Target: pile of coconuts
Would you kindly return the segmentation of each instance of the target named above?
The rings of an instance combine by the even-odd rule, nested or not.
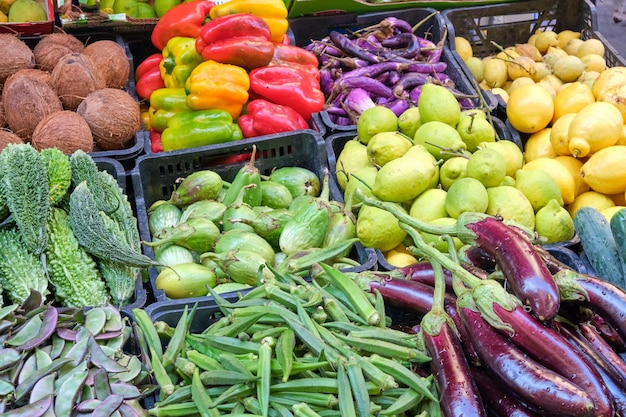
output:
[[[9,143],[30,143],[38,150],[55,146],[68,155],[79,149],[88,153],[92,152],[127,149],[133,145],[136,132],[141,128],[141,117],[139,103],[125,88],[131,71],[129,59],[124,48],[116,41],[105,39],[84,43],[74,35],[65,33],[54,33],[42,36],[32,48],[23,40],[13,34],[0,33],[0,151]]]

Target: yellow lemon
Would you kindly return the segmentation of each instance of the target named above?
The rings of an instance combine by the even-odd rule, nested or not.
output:
[[[507,116],[512,126],[521,132],[526,133],[534,133],[539,131],[546,127],[552,119],[554,112],[554,104],[552,96],[543,88],[537,84],[524,85],[516,89],[510,94],[506,109]]]
[[[554,160],[562,164],[567,168],[574,179],[575,183],[575,195],[577,196],[584,192],[588,191],[589,187],[580,174],[580,170],[583,166],[583,162],[579,159],[566,155],[554,157]]]
[[[395,267],[400,268],[417,263],[419,261],[414,256],[407,251],[405,246],[401,244],[397,247],[393,249],[388,251],[384,254],[385,256],[385,260],[391,265]]]
[[[546,52],[550,46],[559,46],[558,36],[556,32],[547,30],[538,34],[534,41],[534,45],[538,50],[542,54]]]
[[[604,102],[595,102],[586,106],[577,113],[569,128],[569,146],[571,154],[577,157],[583,157],[594,153],[608,146],[614,145],[620,138],[624,122],[621,112],[612,104]]]
[[[572,217],[572,219],[575,215],[577,210],[583,207],[592,207],[601,210],[609,207],[616,206],[612,199],[607,196],[606,195],[596,191],[591,190],[586,192],[582,193],[575,198],[574,202],[566,206],[566,208]]]
[[[574,113],[568,113],[553,122],[550,134],[550,141],[553,148],[557,155],[571,155],[571,151],[569,149],[569,127],[576,114]]]
[[[605,52],[605,48],[603,43],[599,39],[591,38],[582,42],[576,51],[576,56],[582,57],[588,54],[594,54],[604,56]]]
[[[525,164],[521,170],[529,170],[538,169],[546,172],[551,175],[558,185],[561,191],[562,199],[564,204],[568,204],[574,201],[576,194],[575,195],[576,186],[575,181],[569,169],[554,159],[550,158],[539,158]]]
[[[569,55],[556,61],[553,67],[553,73],[564,82],[571,82],[576,80],[583,73],[586,68],[585,63],[578,57],[573,55]]]
[[[626,191],[626,146],[622,145],[614,145],[602,149],[592,155],[583,165],[580,171],[581,176],[591,189],[608,195]]]
[[[519,77],[511,82],[508,92],[509,94],[517,88],[523,85],[533,84],[536,82],[530,77]]]
[[[559,32],[558,33],[558,44],[559,48],[564,49],[568,42],[572,39],[579,39],[581,35],[581,33],[577,31],[567,29]]]
[[[463,61],[473,56],[473,52],[471,43],[466,39],[457,35],[454,40],[455,40],[455,48],[457,52]]]
[[[583,43],[584,42],[582,39],[578,38],[573,38],[575,39],[570,39],[566,44],[564,48],[563,48],[567,54],[572,55],[577,55],[577,52],[580,47]]]
[[[363,245],[374,249],[378,249],[384,252],[393,249],[403,242],[406,236],[406,232],[400,228],[397,218],[388,211],[367,205],[360,208],[356,226],[356,230],[357,236]],[[397,208],[404,211],[400,205],[396,205]]]
[[[491,88],[502,87],[507,82],[508,78],[508,68],[506,62],[503,60],[498,58],[494,58],[486,61],[484,65],[483,75],[484,79],[483,81]]]
[[[606,61],[604,57],[600,55],[594,54],[586,54],[581,59],[582,63],[586,65],[585,71],[593,71],[600,72],[604,71],[607,67]]]
[[[575,234],[575,229],[573,220],[568,211],[555,200],[551,200],[547,205],[542,208],[536,213],[535,220],[535,230],[538,236],[545,239],[546,243],[553,243],[560,242],[572,239]]]
[[[509,94],[506,90],[502,88],[497,87],[490,90],[497,95],[501,97],[505,104],[506,103],[507,103],[509,98]]]
[[[477,57],[472,56],[464,60],[464,62],[467,66],[471,73],[474,77],[479,83],[483,81],[484,77],[484,61]]]
[[[608,222],[610,222],[613,215],[619,211],[625,208],[626,208],[626,206],[622,205],[615,205],[617,206],[610,207],[600,210],[600,213],[605,217]]]
[[[532,59],[537,62],[542,61],[542,56],[536,47],[537,46],[527,43],[521,43],[515,45],[515,49],[517,53],[521,56],[526,56]]]
[[[521,55],[507,62],[507,70],[508,76],[510,80],[514,80],[520,77],[531,77],[535,72],[535,62],[531,57]]]
[[[528,162],[541,157],[556,157],[557,154],[551,143],[551,127],[546,127],[538,132],[531,134],[524,145],[524,160]]]
[[[556,121],[560,117],[565,114],[572,113],[576,113],[589,104],[595,102],[595,98],[590,88],[586,85],[580,82],[572,82],[559,90],[554,100],[554,114],[552,122]]]
[[[593,85],[600,74],[600,72],[594,71],[585,71],[577,81],[582,83],[588,86],[590,89],[593,88]]]
[[[538,82],[550,75],[552,75],[552,70],[550,66],[543,62],[536,62],[535,65],[535,71],[531,78],[533,81]]]

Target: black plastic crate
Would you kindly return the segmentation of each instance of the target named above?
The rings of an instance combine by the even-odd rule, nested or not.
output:
[[[443,40],[449,35],[445,21],[439,12],[432,8],[409,8],[404,10],[371,13],[359,15],[352,13],[324,16],[318,16],[294,18],[289,21],[292,40],[297,46],[306,46],[313,40],[320,40],[327,36],[332,30],[348,33],[379,23],[387,17],[395,17],[406,21],[415,26],[420,23],[414,33],[418,36],[426,38],[436,43]],[[446,73],[454,83],[457,90],[469,95],[476,95],[476,90],[467,74],[461,69],[448,46],[443,46],[441,61],[447,64]],[[340,132],[354,130],[356,125],[342,126],[333,122],[326,111],[321,111],[320,117],[327,129],[329,135]],[[482,92],[486,107],[490,110],[496,109],[497,101],[493,94],[489,92]],[[472,100],[476,107],[481,107],[481,100],[477,97]]]
[[[245,157],[237,162],[228,162],[228,158],[239,155],[250,155],[254,144],[257,150],[255,163],[263,175],[269,175],[274,168],[293,166],[306,168],[314,172],[321,178],[328,166],[325,144],[320,134],[312,130],[304,130],[296,132],[281,134],[216,145],[208,149],[193,149],[170,152],[162,154],[144,155],[139,158],[131,174],[134,191],[141,237],[145,241],[151,240],[148,224],[147,209],[156,201],[170,199],[176,180],[202,169],[210,169],[218,173],[225,181],[231,181],[250,156]],[[351,256],[361,265],[350,270],[372,269],[376,264],[376,256],[357,243]],[[155,268],[150,268],[149,273],[151,287],[155,301],[169,300],[162,290],[156,288],[156,278],[159,274]],[[145,246],[144,253],[153,258],[154,254],[152,248]]]
[[[466,39],[471,43],[474,56],[482,58],[500,52],[492,41],[503,47],[513,46],[517,43],[525,43],[534,32],[549,30],[559,32],[567,29],[580,32],[583,40],[593,38],[602,41],[605,47],[605,59],[608,67],[626,65],[626,61],[609,41],[599,32],[595,5],[589,0],[534,0],[491,5],[447,9],[442,13],[449,30],[447,44],[458,66],[469,79],[474,78],[456,50],[454,39],[457,35]],[[500,100],[497,115],[505,120],[505,103]]]
[[[143,152],[145,144],[145,135],[143,131],[139,129],[136,133],[133,139],[127,148],[118,150],[95,150],[89,154],[94,158],[111,158],[122,162],[125,169],[132,168],[132,163],[137,156]],[[130,66],[129,77],[124,88],[133,98],[137,99],[134,77],[134,61],[129,47],[122,37],[113,33],[101,32],[91,32],[93,33],[71,34],[86,45],[102,40],[109,40],[118,43],[124,50],[129,61]],[[32,50],[44,36],[33,36],[21,38]]]
[[[116,179],[120,187],[128,197],[130,203],[133,204],[132,194],[129,195],[128,191],[128,176],[122,164],[118,161],[114,159],[105,157],[97,158],[93,158],[100,171],[106,171]],[[147,292],[144,286],[143,277],[141,273],[135,281],[135,289],[134,296],[127,305],[121,307],[121,311],[125,314],[129,315],[133,308],[141,308],[147,304]]]

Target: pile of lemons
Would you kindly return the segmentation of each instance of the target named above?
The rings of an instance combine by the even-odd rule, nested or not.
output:
[[[390,110],[382,106],[375,106],[364,111],[357,122],[357,134],[353,139],[347,140],[337,158],[335,173],[338,184],[344,192],[344,199],[353,209],[357,217],[357,235],[364,246],[380,250],[392,266],[401,266],[415,262],[417,258],[406,250],[406,232],[400,228],[395,217],[382,209],[362,204],[355,194],[356,188],[366,195],[394,204],[413,217],[422,221],[443,226],[453,226],[461,213],[476,212],[499,216],[537,234],[546,242],[570,240],[575,234],[572,218],[564,207],[561,184],[545,167],[525,164],[523,152],[514,142],[499,139],[487,113],[480,109],[462,110],[450,90],[440,85],[429,83],[422,87],[417,107],[411,108],[398,117]],[[449,240],[422,232],[423,238],[443,252],[449,252]],[[461,248],[461,241],[454,238],[455,251]]]

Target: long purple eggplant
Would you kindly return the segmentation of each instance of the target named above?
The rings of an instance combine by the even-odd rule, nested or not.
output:
[[[520,397],[523,401],[531,406],[544,410],[548,413],[578,417],[590,417],[594,415],[594,405],[592,400],[585,391],[559,374],[541,365],[525,353],[493,327],[484,319],[471,298],[463,296],[457,300],[457,307],[476,351],[483,362],[501,381],[510,390]]]
[[[586,323],[582,323],[578,325],[581,334],[602,360],[606,362],[609,368],[611,376],[626,390],[626,363],[622,359],[590,324]]]
[[[558,288],[550,272],[531,243],[520,234],[520,232],[508,226],[494,217],[489,216],[481,217],[477,220],[470,217],[463,220],[464,228],[473,233],[470,240],[484,250],[496,260],[514,294],[526,305],[530,307],[532,314],[542,321],[549,321],[555,318],[558,312],[560,301]],[[467,242],[467,235],[461,238]]]
[[[485,284],[476,288],[473,293],[474,301],[481,314],[493,327],[497,328],[515,344],[536,361],[547,368],[561,375],[577,386],[584,390],[593,402],[595,410],[594,417],[612,417],[614,412],[611,400],[608,392],[595,368],[589,365],[584,359],[559,332],[541,323],[524,309],[515,298],[511,296],[498,284],[494,282],[493,285]]]

